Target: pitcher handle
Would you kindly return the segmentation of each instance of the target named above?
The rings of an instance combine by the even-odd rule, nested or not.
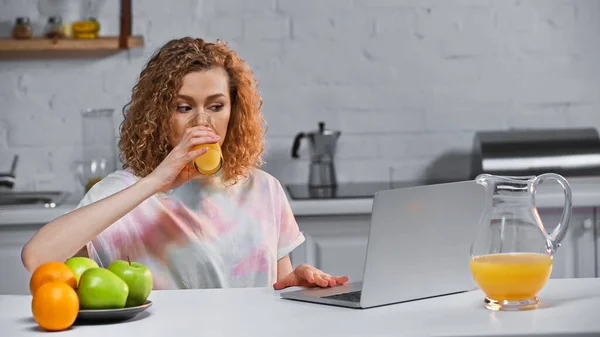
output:
[[[563,189],[565,199],[564,206],[561,218],[557,226],[549,235],[549,237],[552,242],[552,248],[553,252],[560,246],[560,242],[562,241],[566,234],[572,210],[572,194],[570,185],[566,179],[560,175],[553,173],[545,173],[536,177],[533,182],[533,194],[537,190],[539,183],[548,180],[556,180],[560,184]]]

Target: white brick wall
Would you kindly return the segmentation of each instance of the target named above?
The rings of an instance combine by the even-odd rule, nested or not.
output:
[[[103,59],[0,62],[0,167],[7,168],[13,152],[20,153],[17,189],[66,189],[81,192],[73,174],[72,162],[81,156],[81,131],[79,111],[89,107],[110,107],[115,109],[115,129],[121,119],[121,110],[142,67],[152,52],[170,38],[188,35],[228,40],[256,70],[264,98],[264,113],[269,123],[267,169],[284,182],[304,182],[307,176],[306,147],[302,149],[303,159],[292,161],[290,154],[292,139],[297,132],[315,129],[319,120],[342,131],[337,166],[340,181],[387,180],[391,171],[395,179],[413,179],[425,176],[454,177],[466,174],[465,155],[470,149],[473,132],[480,129],[502,129],[512,127],[531,127],[600,126],[600,2],[596,0],[507,1],[496,0],[186,0],[171,2],[151,0],[134,2],[134,34],[144,34],[147,44],[145,48]],[[37,11],[37,1],[3,0],[0,4],[0,34],[6,37],[16,15],[29,15],[40,30],[46,20]],[[100,18],[103,34],[118,33],[118,1],[107,1]]]

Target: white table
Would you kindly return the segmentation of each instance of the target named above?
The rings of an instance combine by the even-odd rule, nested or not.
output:
[[[496,336],[541,334],[548,336],[561,333],[571,335],[579,333],[583,336],[600,335],[600,278],[590,279],[551,279],[540,295],[543,304],[536,310],[521,312],[490,312],[482,306],[482,292],[477,291],[444,297],[367,309],[351,309],[306,303],[280,299],[278,292],[266,288],[163,291],[154,291],[150,298],[154,303],[152,307],[132,320],[116,324],[90,326],[78,325],[66,331],[51,334],[54,336],[85,336],[89,337],[124,336],[274,336],[330,337],[338,336]],[[33,321],[30,309],[31,296],[0,296],[0,336],[31,336],[44,334]]]

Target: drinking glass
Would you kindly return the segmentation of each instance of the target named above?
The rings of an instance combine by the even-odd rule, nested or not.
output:
[[[223,158],[221,147],[218,141],[215,143],[198,145],[191,150],[195,150],[204,147],[208,148],[208,151],[194,159],[190,164],[197,172],[203,175],[212,175],[216,173],[222,168]],[[186,125],[187,128],[198,126],[205,126],[211,129],[216,134],[217,134],[214,120],[210,114],[203,112],[196,112],[187,120]]]

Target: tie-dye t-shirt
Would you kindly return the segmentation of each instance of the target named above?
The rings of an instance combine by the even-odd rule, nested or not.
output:
[[[221,183],[221,174],[199,180],[193,180],[171,191],[150,197],[105,230],[87,244],[88,255],[105,268],[116,259],[138,261],[149,267],[153,275],[154,289],[216,288],[239,287],[260,287],[271,286],[277,279],[277,261],[288,254],[305,240],[298,227],[283,189],[279,181],[264,171],[255,170],[248,178],[230,186]],[[120,170],[111,174],[93,186],[80,203],[80,207],[109,196],[135,183],[139,179],[128,170]]]

